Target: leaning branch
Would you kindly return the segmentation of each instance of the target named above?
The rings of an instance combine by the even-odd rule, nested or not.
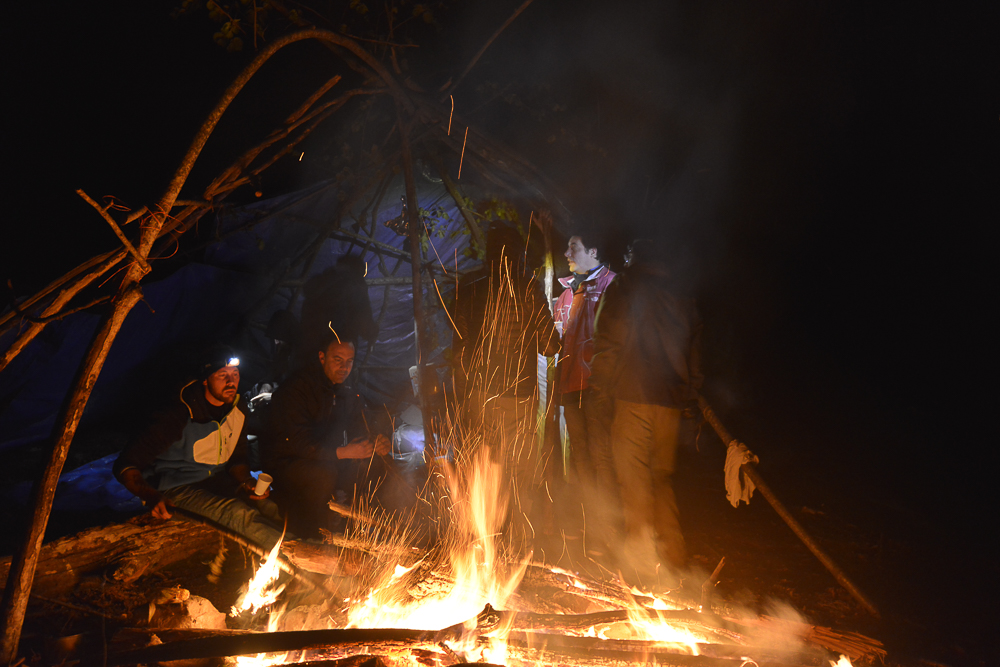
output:
[[[231,83],[199,129],[162,197],[157,208],[161,213],[152,217],[160,220],[153,225],[162,225],[162,213],[171,209],[204,146],[228,107],[242,89],[266,61],[284,47],[300,41],[313,39],[346,49],[367,65],[383,80],[400,103],[408,107],[413,106],[405,92],[395,79],[373,56],[352,40],[329,30],[306,29],[282,37],[269,44]],[[152,240],[139,250],[148,253]]]
[[[740,469],[754,483],[761,494],[803,543],[845,589],[873,616],[878,617],[879,613],[875,606],[846,575],[834,561],[817,544],[774,494],[752,464],[743,464]],[[719,419],[704,397],[699,395],[698,400],[702,413],[724,444],[728,446],[734,439]]]

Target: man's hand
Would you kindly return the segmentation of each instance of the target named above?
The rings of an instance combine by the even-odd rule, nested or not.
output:
[[[268,498],[270,494],[270,485],[263,495],[256,495],[255,492],[257,480],[251,475],[249,466],[245,464],[236,464],[229,468],[229,474],[235,479],[239,486],[238,490],[246,493],[247,497],[252,500],[262,500]]]
[[[262,500],[269,497],[271,488],[270,484],[262,495],[255,495],[256,481],[253,477],[251,477],[241,483],[241,488],[247,495],[250,500]]]
[[[344,446],[337,448],[336,453],[338,459],[361,459],[370,458],[376,450],[376,444],[364,437],[359,437]]]
[[[146,506],[152,507],[151,513],[154,518],[166,521],[172,517],[171,511],[173,504],[147,483],[137,468],[128,468],[122,472],[122,483],[127,489],[142,500]]]
[[[173,517],[170,511],[174,506],[168,499],[161,497],[152,508],[151,513],[154,518],[162,520],[168,520]],[[150,504],[148,501],[146,505]]]
[[[384,456],[391,453],[391,441],[385,436],[381,434],[375,435],[374,452],[380,456]]]

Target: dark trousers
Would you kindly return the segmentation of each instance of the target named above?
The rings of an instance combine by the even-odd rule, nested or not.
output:
[[[647,586],[668,583],[673,578],[669,570],[683,567],[686,559],[684,538],[681,532],[677,505],[671,479],[675,466],[681,411],[675,408],[616,400],[613,424],[611,428],[615,465],[621,493],[623,514],[622,571],[629,582]]]
[[[333,499],[338,479],[336,463],[294,458],[272,474],[274,478],[272,495],[282,511],[287,517],[289,530],[296,535],[303,537],[318,537],[320,527],[329,530],[334,517],[328,505],[329,501]]]
[[[618,520],[619,495],[609,430],[613,407],[610,400],[589,389],[563,394],[563,404],[569,443],[569,465],[572,483],[577,487],[584,512],[584,527],[588,535],[594,539],[594,547],[600,547],[598,540],[609,546],[614,543]]]
[[[341,516],[329,509],[329,501],[334,500],[358,508],[358,500],[362,497],[371,499],[376,488],[385,475],[385,465],[380,456],[369,459],[322,461],[307,459],[290,459],[274,471],[273,495],[276,502],[288,519],[289,530],[298,536],[307,537],[318,537],[321,529],[337,531],[343,523]]]

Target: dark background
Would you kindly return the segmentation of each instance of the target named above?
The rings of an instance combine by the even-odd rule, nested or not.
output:
[[[998,591],[997,560],[988,550],[997,526],[991,501],[998,440],[993,423],[998,397],[989,313],[997,304],[995,271],[998,179],[997,12],[970,5],[693,2],[575,2],[536,0],[496,42],[456,94],[456,107],[477,125],[519,149],[567,191],[569,207],[584,220],[598,220],[616,240],[643,233],[670,241],[674,263],[698,295],[706,322],[707,393],[729,426],[761,456],[761,472],[792,506],[817,507],[913,545],[909,582],[946,622],[982,630]],[[41,10],[27,2],[3,11],[5,207],[0,272],[18,295],[29,294],[76,263],[118,243],[108,228],[73,192],[80,187],[95,197],[113,194],[134,208],[156,200],[207,111],[250,54],[225,54],[211,41],[212,25],[202,16],[170,19],[171,4],[118,1]],[[304,96],[334,62],[320,51],[297,47],[273,62],[210,143],[195,178],[204,178],[266,132]],[[518,2],[471,2],[441,12],[441,43],[411,58],[413,76],[430,89],[457,73]],[[320,165],[285,165],[262,188],[266,197],[292,189],[323,173]],[[504,93],[489,101],[491,84]]]

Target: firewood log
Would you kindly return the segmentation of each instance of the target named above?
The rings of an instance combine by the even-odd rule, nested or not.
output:
[[[160,569],[198,553],[210,551],[217,547],[219,538],[216,532],[208,527],[181,520],[144,525],[138,518],[126,523],[88,529],[78,534],[61,538],[43,546],[40,554],[32,592],[42,595],[57,596],[74,588],[83,575],[113,567],[111,578],[124,582],[133,582],[147,572]],[[5,582],[11,561],[9,556],[0,560],[0,582]]]

